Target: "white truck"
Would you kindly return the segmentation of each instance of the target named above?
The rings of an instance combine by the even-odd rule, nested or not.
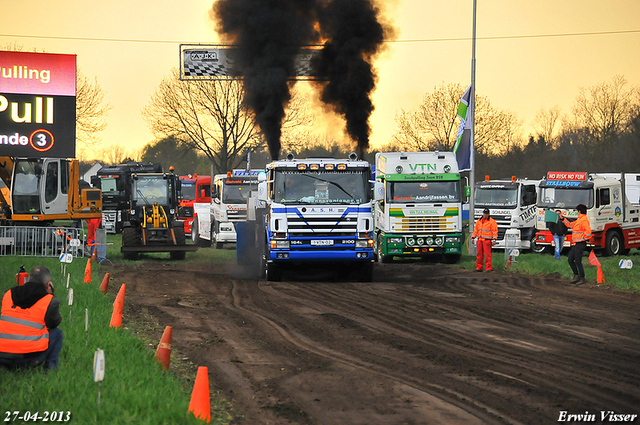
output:
[[[262,243],[262,275],[268,280],[280,280],[283,268],[296,265],[326,264],[328,268],[341,264],[350,266],[350,271],[357,272],[359,281],[372,281],[374,260],[373,239],[374,224],[372,211],[371,168],[369,163],[358,159],[354,153],[347,159],[320,158],[294,159],[291,154],[284,160],[273,161],[266,166],[266,174],[261,174],[258,195],[259,200],[265,203],[264,221],[258,236]]]
[[[215,175],[211,191],[211,204],[201,203],[193,203],[194,217],[192,232],[192,240],[199,245],[212,245],[218,249],[223,248],[224,243],[236,243],[236,227],[234,223],[246,220],[246,212],[248,195],[251,190],[256,190],[258,183],[258,175],[261,170],[243,170],[237,169],[225,174]]]
[[[462,224],[462,209],[460,176],[455,155],[451,152],[434,152],[392,152],[376,154],[376,190],[381,190],[380,201],[375,203],[375,234],[377,259],[382,262],[389,262],[396,256],[416,256],[425,257],[440,256],[444,261],[454,263],[461,258],[464,235]]]
[[[546,212],[559,210],[565,212],[570,222],[577,218],[576,206],[580,204],[586,205],[588,218],[590,222],[594,240],[587,245],[597,249],[602,249],[607,256],[626,255],[631,248],[640,248],[640,203],[638,199],[640,195],[640,174],[569,172],[548,172],[546,178],[540,182],[537,218],[536,225],[537,230],[536,243],[540,246],[547,248],[552,246],[553,237],[547,228],[547,220],[552,219],[553,215]],[[570,247],[570,237],[565,237],[565,247]],[[629,195],[635,196],[633,203],[629,199]]]
[[[482,212],[485,208],[489,209],[491,217],[495,220],[498,226],[498,240],[493,249],[506,249],[508,244],[505,236],[508,230],[514,237],[513,246],[509,246],[510,249],[529,250],[539,252],[545,248],[537,246],[535,242],[536,226],[536,208],[538,185],[541,180],[531,180],[518,178],[514,176],[510,179],[491,180],[486,176],[485,181],[475,182],[474,199],[474,220],[478,220],[482,216]]]

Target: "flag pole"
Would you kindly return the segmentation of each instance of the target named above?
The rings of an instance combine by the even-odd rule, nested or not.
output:
[[[470,235],[473,231],[475,222],[474,213],[474,187],[475,183],[474,142],[475,120],[475,89],[476,47],[476,6],[477,0],[473,0],[473,13],[472,36],[472,50],[471,73],[471,86],[470,103],[471,117],[470,115],[471,125],[470,166],[471,170],[469,175],[470,181],[469,220],[469,229]],[[476,249],[474,245],[469,244],[469,254],[476,256]]]

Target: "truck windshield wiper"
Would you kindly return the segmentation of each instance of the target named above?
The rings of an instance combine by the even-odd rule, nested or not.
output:
[[[341,185],[335,182],[323,179],[310,175],[306,174],[302,174],[302,175],[313,179],[331,184],[335,186],[350,197],[352,200],[356,201],[355,197],[341,186]]]
[[[138,194],[144,201],[146,205],[151,205],[140,189],[136,189],[136,190]]]

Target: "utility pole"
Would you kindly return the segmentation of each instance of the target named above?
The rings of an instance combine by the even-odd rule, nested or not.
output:
[[[469,176],[470,180],[469,220],[469,227],[470,235],[473,231],[475,222],[474,215],[474,192],[475,176],[474,147],[475,143],[474,139],[475,127],[475,91],[476,87],[475,82],[476,56],[476,6],[477,0],[473,0],[473,14],[472,37],[472,51],[471,74],[471,93],[470,97],[471,121],[471,139],[470,160],[471,168]],[[469,254],[476,256],[476,247],[469,243]]]

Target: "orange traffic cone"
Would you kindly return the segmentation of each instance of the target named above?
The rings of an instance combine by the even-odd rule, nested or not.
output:
[[[170,352],[171,348],[172,328],[171,326],[166,326],[166,327],[156,351],[155,357],[162,366],[164,370],[168,370],[170,365]]]
[[[92,268],[91,263],[91,259],[90,257],[87,261],[87,264],[85,270],[84,283],[91,283],[91,276]]]
[[[122,322],[122,313],[124,302],[124,297],[126,288],[126,284],[122,284],[114,302],[113,307],[113,311],[110,323],[110,327],[114,327],[117,328],[121,326]]]
[[[188,412],[192,412],[195,417],[205,421],[206,423],[210,422],[211,413],[208,372],[208,367],[199,367],[197,373],[191,398]]]
[[[110,277],[110,273],[106,273],[101,284],[99,289],[105,294],[107,294],[108,289],[108,285]]]
[[[512,261],[512,257],[513,256],[509,255],[508,259],[505,265],[505,269],[508,269],[511,265]]]

